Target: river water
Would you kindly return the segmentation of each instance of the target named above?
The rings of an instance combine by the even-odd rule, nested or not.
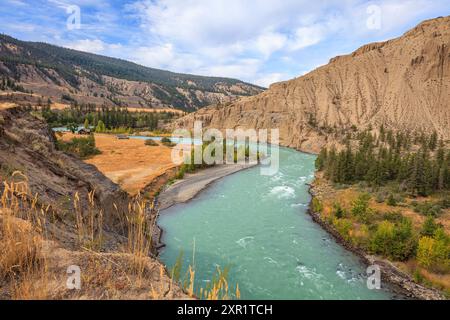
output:
[[[174,206],[162,212],[158,224],[164,229],[163,241],[166,245],[159,257],[169,268],[174,265],[180,252],[184,253],[184,271],[188,265],[194,265],[196,273],[195,283],[196,288],[205,287],[212,278],[218,266],[230,268],[228,280],[231,288],[239,284],[242,299],[389,299],[393,296],[390,292],[382,290],[369,290],[366,284],[365,267],[354,254],[346,250],[341,246],[317,224],[313,222],[307,211],[310,200],[307,183],[313,181],[315,156],[280,147],[280,170],[275,176],[264,176],[260,174],[260,167],[255,167],[229,176],[215,183],[188,203]]]

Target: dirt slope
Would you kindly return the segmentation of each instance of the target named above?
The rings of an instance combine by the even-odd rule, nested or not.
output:
[[[127,194],[94,167],[76,158],[55,149],[55,137],[48,125],[20,107],[0,110],[0,197],[4,194],[0,202],[0,299],[23,298],[68,299],[159,299],[186,298],[186,294],[167,275],[165,267],[146,250],[139,257],[129,249],[132,230],[125,221],[135,216],[129,214],[133,202]],[[32,262],[29,277],[16,272],[16,277],[3,277],[8,257],[27,253],[24,249],[36,251],[31,257],[45,257],[45,268],[38,262]],[[67,269],[71,265],[81,266],[83,286],[82,291],[71,291],[66,289]],[[14,175],[15,171],[21,171],[26,177],[29,192],[15,191],[16,198],[23,199],[17,206],[10,203],[14,197],[4,190],[11,190],[5,182],[25,182],[25,177]],[[14,273],[14,268],[20,268],[27,264],[21,260],[5,270],[7,274]],[[147,225],[154,223],[152,211],[143,209]],[[88,194],[95,190],[94,205],[89,205]],[[139,273],[134,269],[139,260]],[[27,209],[26,213],[17,214],[30,207],[39,209]],[[37,205],[31,205],[36,195]],[[75,206],[76,193],[80,199]],[[83,238],[80,245],[80,231]],[[36,235],[34,230],[42,230]],[[20,284],[19,292],[15,291]]]

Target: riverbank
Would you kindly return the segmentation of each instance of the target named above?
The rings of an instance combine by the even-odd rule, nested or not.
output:
[[[161,211],[165,210],[175,205],[188,202],[196,197],[201,192],[213,183],[220,179],[238,172],[244,170],[251,168],[258,164],[235,164],[227,165],[219,165],[188,174],[186,174],[182,180],[179,180],[165,187],[156,198],[157,207],[155,221],[156,221]],[[158,251],[165,246],[164,245],[161,240],[163,231],[156,222],[156,227],[154,231],[153,238],[156,244],[156,250]]]
[[[166,188],[158,197],[158,206],[160,210],[164,210],[174,205],[187,202],[195,197],[199,193],[206,188],[212,183],[224,177],[249,168],[256,166],[256,164],[236,164],[226,165],[224,164],[197,171],[197,172],[185,175],[184,179],[177,181]]]
[[[326,219],[321,212],[314,210],[312,200],[308,212],[311,216],[313,220],[334,237],[336,241],[350,251],[357,255],[367,266],[372,265],[377,265],[381,268],[382,283],[384,282],[394,286],[394,291],[409,298],[424,300],[444,300],[446,299],[441,292],[433,288],[429,288],[419,284],[408,274],[401,270],[391,262],[385,259],[370,254],[364,250],[356,246],[351,242],[344,238],[342,234]],[[317,172],[314,182],[310,186],[309,192],[312,198],[322,199],[325,193],[330,197],[335,198],[332,193],[337,191],[329,185],[324,187],[322,182],[318,182]]]

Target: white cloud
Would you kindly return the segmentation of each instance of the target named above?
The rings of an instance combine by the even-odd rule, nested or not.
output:
[[[151,65],[161,67],[169,64],[174,58],[174,53],[173,44],[167,43],[159,46],[149,47],[140,47],[135,50],[132,54],[133,60],[140,64],[147,65]]]
[[[314,25],[321,12],[320,6],[309,5],[310,10],[304,15],[304,6],[310,2],[304,0],[287,0],[280,2],[269,0],[250,1],[228,0],[203,1],[199,0],[186,0],[182,2],[175,0],[163,0],[155,1],[143,0],[126,6],[128,11],[139,17],[143,31],[147,33],[149,41],[158,41],[158,45],[137,49],[133,60],[154,67],[166,67],[177,71],[238,78],[249,81],[267,84],[271,81],[279,80],[276,74],[266,75],[261,70],[262,66],[277,52],[298,50],[319,43],[325,36],[319,26]],[[171,43],[170,50],[164,44]],[[188,61],[183,63],[183,58]]]
[[[270,32],[268,33],[262,34],[257,38],[256,43],[256,47],[260,53],[262,53],[265,58],[269,58],[272,53],[281,49],[285,46],[287,41],[287,37],[283,34],[279,33]]]
[[[79,40],[67,45],[65,45],[69,48],[76,50],[82,51],[84,52],[99,53],[103,52],[105,50],[106,44],[102,41],[97,39],[93,40],[87,39],[83,39],[85,40]]]
[[[261,61],[257,59],[238,59],[232,63],[222,64],[213,64],[210,66],[205,66],[199,69],[199,74],[206,75],[212,75],[222,77],[226,77],[242,79],[247,81],[253,77],[257,73],[261,66]]]
[[[261,77],[256,79],[254,82],[256,84],[263,87],[268,87],[273,84],[281,81],[288,80],[292,78],[292,76],[287,74],[281,73],[271,73],[269,74],[264,75]]]
[[[298,28],[295,32],[295,34],[292,40],[289,44],[289,50],[293,51],[302,49],[316,44],[320,42],[325,37],[326,33],[323,27],[318,25],[312,25],[314,26],[302,27]]]
[[[215,0],[211,1],[197,0],[137,0],[118,7],[103,0],[47,0],[57,6],[62,7],[70,2],[82,6],[83,27],[75,41],[65,45],[75,49],[119,57],[147,66],[181,72],[215,76],[224,76],[236,78],[266,86],[310,70],[337,54],[348,53],[364,43],[386,39],[398,34],[399,30],[404,31],[413,23],[418,23],[423,16],[444,9],[446,0],[346,0],[312,1],[306,0],[285,0],[276,2],[272,0]],[[381,8],[382,29],[377,30],[367,28],[367,7],[374,4]],[[58,43],[67,43],[63,36]],[[89,11],[84,6],[99,9]],[[120,41],[124,44],[109,44]]]
[[[110,44],[98,39],[83,39],[70,43],[66,43],[62,45],[66,47],[75,50],[92,53],[99,54],[97,53],[108,54],[115,53],[123,48],[121,44]]]

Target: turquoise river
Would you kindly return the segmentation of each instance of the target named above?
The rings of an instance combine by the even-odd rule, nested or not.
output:
[[[311,219],[307,212],[310,200],[307,183],[312,181],[314,174],[314,164],[315,156],[280,147],[280,168],[278,173],[273,176],[261,176],[259,167],[254,167],[234,174],[217,181],[188,203],[174,206],[161,212],[158,224],[164,230],[162,242],[166,244],[160,254],[160,258],[169,268],[174,265],[180,252],[184,253],[184,272],[188,265],[195,265],[195,284],[197,288],[205,287],[212,278],[218,266],[222,269],[228,266],[230,287],[235,287],[238,282],[241,293],[241,299],[392,299],[393,293],[383,290],[368,290],[366,283],[366,270],[360,259],[334,241],[332,237]]]

